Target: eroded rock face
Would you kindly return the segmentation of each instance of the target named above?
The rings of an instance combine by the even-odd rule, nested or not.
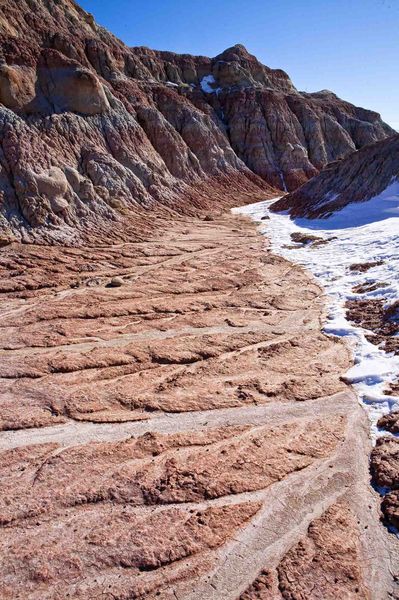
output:
[[[10,66],[4,63],[0,65],[0,100],[3,105],[14,110],[20,110],[29,105],[35,97],[35,73],[30,67],[22,67],[18,65]]]
[[[364,583],[364,570],[359,563],[360,545],[358,541],[359,532],[355,516],[348,506],[341,502],[330,507],[322,516],[311,523],[305,537],[287,553],[277,568],[280,594],[283,599],[288,600],[299,597],[317,600],[321,598],[328,600],[332,600],[337,597],[370,599],[371,596]]]
[[[183,224],[168,226],[158,241],[110,246],[101,248],[52,249],[26,245],[3,249],[0,264],[4,307],[15,303],[25,310],[23,319],[16,321],[14,313],[5,312],[1,320],[0,403],[0,429],[5,430],[56,424],[72,418],[80,422],[122,422],[150,420],[163,412],[176,413],[267,404],[271,402],[299,402],[344,391],[346,387],[338,377],[349,365],[349,354],[343,345],[334,343],[315,329],[314,305],[319,295],[318,287],[310,282],[303,294],[296,291],[302,276],[299,271],[287,269],[283,260],[266,255],[253,237],[248,236],[245,224],[238,221],[233,232],[225,229],[225,221],[220,217],[209,222],[203,221],[186,231]],[[46,193],[61,192],[65,182],[57,172],[40,183]],[[281,278],[291,289],[290,294],[282,293],[279,283]],[[60,285],[66,289],[65,297],[53,293]],[[247,268],[248,256],[257,261],[256,267]],[[43,300],[37,303],[23,300],[43,295]],[[117,273],[120,286],[112,285]],[[181,327],[183,335],[173,335]]]
[[[40,88],[44,91],[52,113],[73,112],[88,115],[100,114],[106,112],[110,107],[104,88],[98,78],[91,70],[81,67],[78,62],[71,60],[65,60],[64,56],[56,50],[50,50],[42,53],[38,68]]]
[[[242,204],[249,195],[253,199],[275,196],[274,188],[294,190],[328,162],[345,156],[356,148],[385,137],[392,132],[375,113],[357,108],[340,100],[331,93],[305,94],[297,91],[285,72],[264,66],[241,45],[235,45],[213,59],[138,48],[129,48],[95,23],[94,19],[70,0],[47,3],[41,0],[2,3],[0,11],[0,43],[2,51],[0,69],[0,134],[3,140],[0,161],[1,216],[0,223],[2,243],[12,240],[75,243],[82,237],[98,242],[112,226],[114,236],[141,236],[149,223],[148,212],[163,218],[172,210],[188,214],[221,203],[232,205],[233,200],[224,193],[226,186],[234,187]],[[67,188],[55,199],[41,193],[37,185],[55,167],[67,178]]]
[[[373,450],[371,458],[371,471],[374,479],[377,485],[383,488],[395,488],[399,486],[399,441],[394,437],[382,437],[377,439],[377,444]]]
[[[228,204],[233,199],[226,199],[225,186],[234,184],[237,194],[267,195],[271,188],[252,173],[234,153],[211,108],[206,104],[197,107],[183,94],[158,81],[133,52],[96,24],[92,18],[69,0],[53,3],[36,0],[2,4],[0,18],[0,40],[2,52],[0,70],[0,128],[2,139],[0,179],[1,194],[1,238],[5,243],[13,240],[75,243],[82,235],[98,243],[112,229],[112,235],[121,238],[142,236],[155,225],[150,222],[149,211],[164,219],[172,209],[181,213],[197,212],[221,200]]]
[[[184,435],[166,437],[149,433],[136,440],[107,444],[90,444],[85,447],[59,453],[54,445],[38,446],[3,454],[2,471],[5,481],[0,502],[0,524],[5,525],[16,520],[38,516],[44,513],[56,515],[65,508],[102,501],[140,506],[153,506],[174,503],[199,502],[224,496],[263,489],[292,473],[307,468],[316,460],[328,456],[343,438],[344,418],[336,418],[310,423],[286,425],[276,428],[261,427],[257,428],[240,427],[204,432],[189,432]],[[24,474],[16,483],[13,476],[16,465],[25,464]],[[31,495],[27,482],[33,477],[35,481],[35,496]],[[102,470],[107,462],[107,478]],[[287,438],[291,445],[287,449]]]
[[[113,507],[107,504],[99,509],[88,507],[82,511],[65,512],[60,520],[43,522],[42,528],[36,523],[37,540],[30,535],[29,527],[16,528],[2,539],[4,556],[2,595],[5,599],[28,597],[32,600],[73,597],[88,600],[100,595],[110,598],[148,598],[151,592],[165,588],[183,576],[179,572],[179,561],[184,563],[186,577],[191,569],[194,575],[205,568],[207,556],[224,543],[255,514],[259,506],[255,503],[244,503],[232,506],[224,506],[193,510],[174,508],[142,514],[128,506]],[[20,580],[16,590],[13,578],[16,567],[20,574]],[[60,526],[65,532],[63,536],[59,535]]]
[[[275,570],[263,570],[254,581],[240,597],[239,600],[293,600],[299,598],[314,600],[333,600],[338,597],[351,599],[360,598],[366,600],[372,598],[364,583],[364,570],[359,566],[360,545],[357,540],[359,532],[355,517],[347,504],[339,502],[330,507],[317,519],[310,523],[307,533],[298,543],[287,552]]]
[[[390,185],[399,180],[399,134],[391,136],[387,139],[367,146],[351,154],[342,160],[336,160],[327,166],[314,178],[295,191],[273,204],[273,210],[279,211],[288,210],[292,217],[303,217],[314,218],[327,217],[335,211],[339,210],[351,202],[364,202],[382,193]]]

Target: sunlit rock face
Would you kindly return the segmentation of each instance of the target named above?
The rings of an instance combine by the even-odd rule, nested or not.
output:
[[[357,108],[340,100],[330,92],[306,94],[297,91],[285,72],[264,66],[240,44],[230,48],[213,58],[174,54],[141,47],[129,48],[97,24],[92,17],[71,0],[22,0],[18,2],[5,1],[0,8],[0,131],[2,142],[0,166],[0,236],[2,241],[15,240],[74,243],[83,237],[101,239],[110,226],[117,237],[139,235],[154,224],[150,214],[163,216],[171,211],[194,212],[220,204],[238,204],[276,194],[275,188],[293,190],[318,172],[328,162],[344,157],[358,147],[384,138],[392,132],[376,113]]]

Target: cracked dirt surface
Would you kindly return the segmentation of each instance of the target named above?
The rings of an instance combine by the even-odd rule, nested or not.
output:
[[[379,495],[370,487],[368,421],[353,393],[340,379],[350,363],[350,354],[343,343],[320,333],[324,302],[319,288],[305,271],[270,253],[250,222],[227,214],[212,221],[180,221],[149,242],[76,249],[12,245],[1,250],[0,457],[2,480],[0,496],[0,597],[6,599],[143,599],[147,600],[366,599],[399,598],[395,583],[399,573],[397,540],[380,522]],[[115,287],[106,287],[115,276],[121,278]]]

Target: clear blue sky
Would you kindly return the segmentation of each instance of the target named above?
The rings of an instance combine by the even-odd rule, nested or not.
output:
[[[285,69],[299,90],[312,91],[329,88],[343,98],[363,107],[377,110],[388,123],[399,130],[399,0],[200,0],[78,0],[83,7],[94,15],[97,22],[107,28],[129,45],[144,45],[152,48],[213,56],[235,43],[242,43],[266,65]]]

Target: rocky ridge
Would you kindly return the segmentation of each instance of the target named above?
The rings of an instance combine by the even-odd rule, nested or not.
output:
[[[399,133],[374,144],[370,144],[339,161],[335,161],[328,165],[315,177],[295,191],[285,196],[273,204],[272,210],[279,211],[288,210],[293,218],[297,217],[320,218],[327,217],[351,203],[366,201],[378,196],[395,182],[399,183]]]
[[[92,17],[71,0],[23,0],[3,3],[0,9],[0,133],[1,243],[6,244],[13,240],[76,244],[82,236],[96,243],[103,241],[105,233],[115,239],[142,238],[158,223],[183,212],[190,214],[219,205],[237,204],[275,194],[274,188],[293,189],[315,174],[327,163],[393,133],[376,113],[352,106],[326,91],[312,94],[299,93],[283,71],[263,66],[240,45],[234,46],[213,59],[153,51],[146,48],[129,48],[97,24]]]

